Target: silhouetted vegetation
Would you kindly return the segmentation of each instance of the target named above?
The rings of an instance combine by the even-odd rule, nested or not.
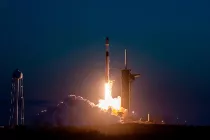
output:
[[[1,128],[0,131],[0,135],[2,139],[18,139],[22,138],[31,139],[53,139],[51,140],[57,139],[61,140],[62,139],[92,139],[90,140],[98,139],[102,140],[103,139],[108,139],[106,140],[115,139],[113,140],[120,139],[122,140],[127,139],[137,139],[141,140],[156,139],[154,140],[161,139],[186,139],[193,138],[204,139],[208,137],[208,132],[210,127],[206,127],[184,126],[157,125],[150,125],[128,124],[120,125],[122,124],[117,124],[115,125],[104,126],[72,127],[53,127],[26,127],[21,126],[14,128]]]

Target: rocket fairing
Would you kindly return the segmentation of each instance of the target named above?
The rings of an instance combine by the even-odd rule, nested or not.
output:
[[[108,83],[109,81],[109,60],[110,62],[109,57],[109,39],[110,38],[106,37],[105,45],[106,47],[105,60],[105,82]]]

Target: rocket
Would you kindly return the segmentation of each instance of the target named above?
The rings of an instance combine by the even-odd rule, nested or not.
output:
[[[108,83],[109,81],[109,60],[110,62],[109,57],[109,39],[110,38],[106,37],[105,44],[106,49],[105,58],[105,82]]]

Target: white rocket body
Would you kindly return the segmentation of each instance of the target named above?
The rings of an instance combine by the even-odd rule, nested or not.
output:
[[[108,83],[109,81],[109,68],[110,70],[109,65],[110,60],[109,55],[109,39],[110,38],[106,37],[106,41],[105,44],[106,48],[105,59],[105,82]]]

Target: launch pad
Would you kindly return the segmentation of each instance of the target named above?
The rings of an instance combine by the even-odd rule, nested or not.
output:
[[[97,104],[92,103],[88,102],[91,106],[92,107],[96,107],[102,111],[103,111],[117,118],[117,122],[119,122],[119,115],[122,120],[123,123],[137,123],[135,122],[141,123],[145,121],[138,120],[131,111],[131,96],[132,82],[134,82],[136,78],[140,76],[140,74],[133,74],[127,65],[127,50],[125,50],[124,65],[124,69],[120,70],[121,74],[121,94],[117,98],[113,98],[112,95],[112,80],[110,80],[110,68],[109,63],[110,65],[109,48],[109,39],[110,38],[106,37],[105,44],[106,48],[105,57],[105,94],[104,99],[99,100],[99,103]],[[24,108],[23,87],[23,73],[18,70],[17,69],[13,75],[12,86],[12,100],[11,111],[10,126],[23,125],[24,125]],[[20,118],[21,122],[19,124],[19,120]],[[21,113],[19,114],[19,109]],[[55,107],[58,108],[58,106]]]
[[[127,66],[127,50],[125,50],[124,65],[124,69],[121,70],[121,97],[118,108],[118,115],[124,118],[130,116],[131,114],[131,85],[133,81],[135,81],[136,78],[140,76],[140,74],[135,74],[131,73],[131,69],[128,69]],[[106,51],[105,56],[105,82],[110,89],[110,86],[112,86],[108,84],[110,84],[110,78],[109,74],[110,74],[109,70],[110,68],[109,63],[110,65],[109,48],[109,39],[110,38],[106,37],[105,42]],[[110,98],[109,97],[113,98],[111,96],[111,92],[105,85],[105,100]],[[108,93],[108,97],[107,95]],[[111,107],[110,109],[112,109]],[[116,109],[115,107],[114,109]]]
[[[132,73],[132,71],[127,65],[127,51],[125,48],[124,61],[124,69],[121,70],[121,98],[119,95],[120,100],[119,100],[116,98],[113,99],[117,99],[118,102],[115,102],[116,100],[113,100],[111,93],[111,89],[108,89],[106,88],[112,86],[112,83],[110,86],[110,78],[109,73],[110,75],[109,68],[110,70],[109,62],[110,64],[109,47],[109,39],[110,38],[106,37],[105,44],[106,49],[105,62],[105,84],[106,82],[105,91],[105,99],[106,101],[110,101],[108,104],[110,105],[106,108],[108,112],[112,113],[120,117],[120,122],[125,123],[129,123],[148,124],[154,124],[154,123],[151,119],[150,121],[149,112],[148,115],[147,120],[139,119],[133,112],[131,108],[132,100],[131,98],[132,84],[136,79],[136,78],[140,77],[140,74]],[[117,104],[110,104],[110,102],[113,102]]]

